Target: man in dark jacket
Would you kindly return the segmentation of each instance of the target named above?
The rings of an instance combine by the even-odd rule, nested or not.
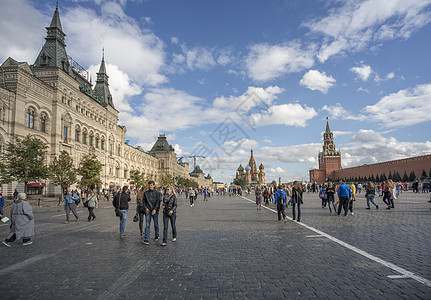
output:
[[[149,181],[149,190],[145,191],[143,197],[143,205],[145,210],[146,220],[146,226],[144,236],[143,244],[149,245],[151,219],[153,219],[154,223],[155,237],[154,241],[158,241],[159,237],[159,233],[158,214],[160,208],[161,198],[161,193],[155,189],[155,181]]]
[[[124,238],[126,236],[125,232],[126,222],[127,221],[129,204],[127,203],[131,201],[130,195],[128,192],[128,187],[124,186],[121,193],[117,193],[115,196],[113,200],[113,206],[117,209],[119,209],[120,225],[120,238]]]

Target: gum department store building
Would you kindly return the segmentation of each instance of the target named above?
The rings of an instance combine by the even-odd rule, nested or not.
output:
[[[156,181],[164,174],[189,178],[189,164],[178,162],[173,148],[167,141],[164,135],[160,136],[150,151],[146,152],[139,147],[134,147],[125,143],[126,127],[117,124],[119,111],[115,109],[109,87],[104,58],[102,58],[94,89],[90,83],[88,73],[66,54],[65,34],[62,30],[59,13],[57,7],[47,32],[46,41],[33,65],[23,62],[18,62],[9,57],[0,67],[0,151],[3,151],[6,144],[14,141],[15,136],[24,137],[29,134],[40,139],[48,145],[46,160],[50,164],[64,149],[71,155],[77,168],[82,157],[93,153],[104,166],[100,176],[103,188],[127,185],[131,170],[137,170]],[[60,187],[52,185],[48,181],[28,184],[30,193],[41,194],[50,196],[60,193]],[[20,192],[24,187],[23,183],[4,184],[1,188],[4,195],[10,196],[16,187]],[[198,182],[200,186],[211,187],[212,179],[208,176]]]

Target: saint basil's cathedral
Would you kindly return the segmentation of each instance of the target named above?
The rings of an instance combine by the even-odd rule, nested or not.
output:
[[[260,164],[259,169],[258,171],[255,160],[253,155],[253,151],[251,148],[251,154],[249,162],[245,169],[244,168],[240,163],[240,165],[236,172],[236,176],[235,179],[242,179],[244,180],[246,185],[249,186],[253,186],[261,184],[265,184],[265,177],[264,168],[263,164]]]

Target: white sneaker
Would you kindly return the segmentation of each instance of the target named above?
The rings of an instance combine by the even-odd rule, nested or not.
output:
[[[351,215],[354,215],[353,211],[352,213],[351,211]]]

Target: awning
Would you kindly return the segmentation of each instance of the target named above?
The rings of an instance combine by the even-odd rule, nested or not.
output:
[[[115,186],[112,184],[108,186],[111,188]]]
[[[27,182],[27,187],[35,187],[39,188],[42,187],[46,187],[46,184],[45,183],[33,182],[29,182],[28,184]]]

